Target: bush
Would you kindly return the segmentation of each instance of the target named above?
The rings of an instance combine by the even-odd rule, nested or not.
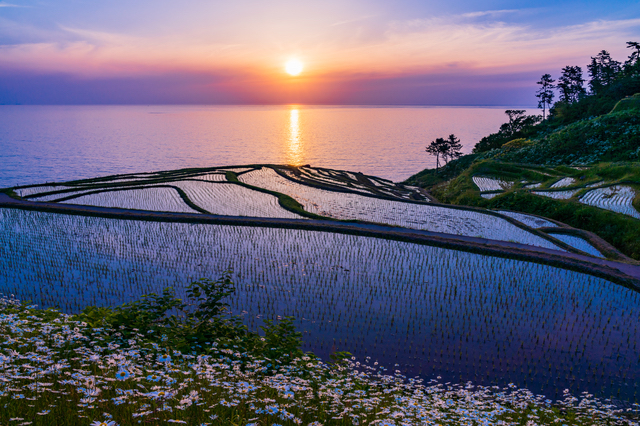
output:
[[[249,331],[242,323],[240,317],[230,315],[227,304],[221,301],[236,290],[228,272],[217,280],[202,279],[191,283],[187,288],[188,304],[176,297],[174,288],[165,288],[161,296],[154,293],[143,296],[140,300],[115,307],[87,307],[75,319],[86,323],[92,327],[100,327],[111,331],[106,334],[107,338],[117,344],[126,346],[129,340],[138,335],[145,335],[147,340],[160,346],[178,350],[183,353],[203,354],[210,351],[212,342],[216,341],[224,346],[232,346],[243,352],[271,359],[275,363],[303,355],[301,348],[301,333],[295,331],[292,318],[288,317],[277,323],[267,320],[262,328],[264,338],[258,333]]]

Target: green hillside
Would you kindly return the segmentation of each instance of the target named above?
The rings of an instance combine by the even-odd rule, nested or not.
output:
[[[542,121],[542,116],[524,116],[525,111],[506,110],[509,120],[498,131],[481,139],[470,154],[452,160],[439,169],[426,169],[407,179],[404,183],[424,188],[437,200],[443,203],[509,210],[547,217],[596,234],[633,259],[640,260],[640,134],[640,63],[637,57],[632,55],[613,80],[604,85],[592,75],[589,94],[584,89],[572,98],[561,90],[561,99],[550,108],[548,118]],[[492,186],[482,188],[483,183]]]

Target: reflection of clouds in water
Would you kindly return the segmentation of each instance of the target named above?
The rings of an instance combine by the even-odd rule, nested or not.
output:
[[[293,165],[299,165],[303,164],[303,153],[299,122],[299,109],[294,108],[290,111],[289,134],[289,143],[287,149],[287,163]]]

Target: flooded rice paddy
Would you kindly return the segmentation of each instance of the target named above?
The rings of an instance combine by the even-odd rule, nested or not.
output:
[[[217,278],[224,270],[232,270],[237,289],[230,301],[233,310],[254,330],[264,319],[295,315],[297,325],[303,333],[304,347],[326,359],[335,351],[351,351],[359,360],[368,357],[394,370],[427,378],[439,376],[448,381],[504,385],[511,383],[557,398],[566,387],[576,394],[583,391],[629,401],[636,400],[640,380],[639,331],[640,297],[636,292],[596,277],[547,266],[402,242],[324,232],[265,228],[133,221],[0,209],[0,291],[45,306],[57,306],[68,312],[76,312],[88,305],[114,305],[172,285],[181,293],[189,282],[202,277]]]

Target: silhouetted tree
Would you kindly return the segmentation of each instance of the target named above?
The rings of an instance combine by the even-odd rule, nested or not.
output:
[[[582,69],[578,66],[567,66],[562,69],[562,74],[558,82],[557,86],[561,92],[560,96],[560,100],[567,103],[572,103],[576,102],[584,96],[586,92],[583,86],[584,80],[582,77]]]
[[[509,118],[509,122],[502,124],[499,132],[508,137],[511,137],[520,132],[527,127],[532,126],[541,121],[541,117],[538,115],[525,115],[526,110],[506,110],[505,113]]]
[[[587,67],[591,79],[589,83],[591,93],[596,94],[601,93],[602,89],[614,82],[621,70],[621,63],[612,59],[610,55],[606,50],[602,50],[597,56],[591,58],[591,62]]]
[[[461,149],[462,149],[462,145],[459,138],[457,138],[454,134],[450,134],[447,140],[447,147],[446,151],[442,154],[446,164],[450,160],[459,158],[462,154]]]
[[[452,159],[458,158],[463,155],[461,152],[462,146],[459,139],[452,133],[448,138],[449,139],[438,138],[430,143],[425,149],[426,152],[436,156],[436,170],[439,170],[439,160],[441,156],[445,163]]]
[[[640,75],[640,43],[636,42],[627,42],[627,48],[636,49],[630,55],[624,65],[624,70],[625,74],[629,76],[633,76]]]
[[[502,124],[498,132],[494,133],[482,138],[473,148],[473,153],[485,152],[494,149],[498,148],[515,138],[526,137],[528,133],[533,131],[535,125],[539,123],[542,119],[542,115],[525,115],[526,110],[506,110],[505,113],[509,118],[509,122]]]
[[[543,109],[543,120],[546,119],[546,111],[548,106],[550,108],[553,101],[554,95],[553,89],[556,88],[554,84],[555,80],[551,78],[551,75],[547,73],[547,74],[542,75],[541,80],[537,84],[541,85],[540,89],[536,93],[536,97],[539,98],[538,107]]]
[[[432,155],[436,155],[436,170],[440,169],[439,168],[439,158],[446,150],[447,141],[442,138],[438,138],[431,142],[425,149],[426,152]]]

